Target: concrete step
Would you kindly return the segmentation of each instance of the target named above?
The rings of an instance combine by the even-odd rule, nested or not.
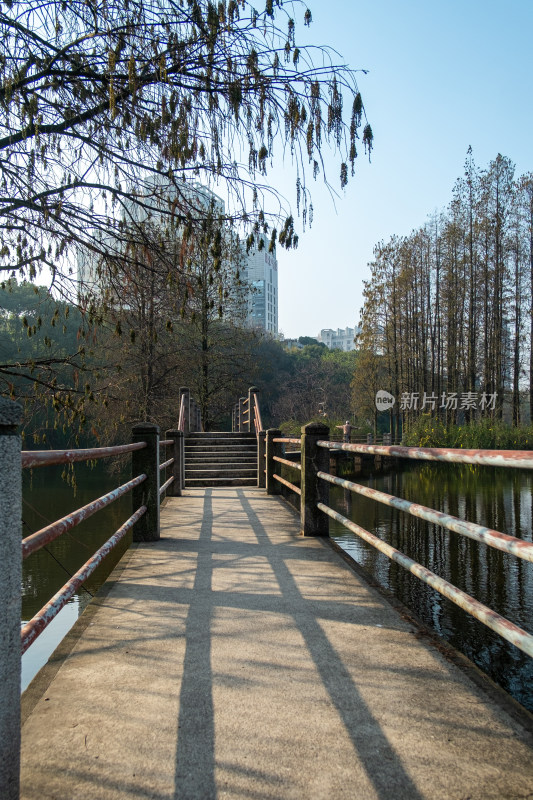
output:
[[[255,476],[252,478],[230,478],[226,477],[214,478],[186,478],[186,488],[199,488],[208,487],[231,486],[257,486],[257,479]]]
[[[246,433],[218,432],[201,433],[197,432],[185,437],[185,481],[187,487],[230,486],[257,486],[257,441],[255,436]]]
[[[257,452],[252,451],[234,452],[226,452],[210,451],[206,452],[200,451],[194,451],[190,453],[186,453],[186,458],[187,462],[197,461],[199,462],[214,461],[223,462],[227,460],[231,462],[240,461],[254,461],[257,457]]]
[[[221,460],[223,461],[187,461],[185,467],[186,471],[196,470],[194,471],[205,470],[222,469],[243,470],[249,471],[252,470],[257,470],[257,463],[256,458],[252,460],[244,461],[239,460],[235,461]]]
[[[185,439],[185,448],[193,450],[199,450],[212,448],[221,449],[250,448],[257,448],[257,444],[255,440],[249,439],[245,440],[225,439],[189,440]]]
[[[186,466],[185,473],[185,477],[186,481],[192,478],[201,478],[205,479],[210,478],[221,478],[225,477],[236,478],[256,478],[257,474],[256,468],[247,469],[242,467],[234,469],[228,468],[213,468],[191,469]]]
[[[205,444],[201,446],[193,446],[186,444],[185,447],[185,453],[193,455],[199,453],[242,453],[240,452],[249,453],[257,452],[257,447],[253,445],[229,445],[219,446],[212,444]]]
[[[227,439],[244,440],[248,439],[256,441],[256,437],[255,433],[223,432],[193,432],[185,435],[185,440],[193,440],[200,441],[203,439],[215,439],[222,440]]]

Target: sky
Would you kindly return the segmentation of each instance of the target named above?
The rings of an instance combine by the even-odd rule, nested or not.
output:
[[[355,176],[334,202],[321,181],[311,183],[314,214],[313,227],[301,235],[297,251],[277,250],[279,277],[279,329],[287,337],[316,336],[322,328],[343,328],[357,325],[374,245],[395,235],[406,235],[423,225],[431,214],[447,208],[455,181],[462,176],[468,146],[472,146],[475,163],[483,168],[500,153],[515,162],[517,176],[533,170],[533,0],[446,0],[376,0],[364,3],[359,0],[308,0],[314,18],[308,36],[316,45],[331,45],[351,68],[368,70],[368,74],[358,73],[357,80],[375,140],[370,164],[360,146]],[[294,180],[288,182],[287,171],[278,173],[275,184],[294,205]],[[338,187],[337,175],[332,173],[329,180]]]

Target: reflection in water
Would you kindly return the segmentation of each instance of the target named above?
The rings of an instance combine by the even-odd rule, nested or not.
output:
[[[22,624],[32,618],[69,579],[121,525],[130,516],[131,500],[127,495],[28,557],[23,564],[22,593]],[[42,528],[50,523],[98,498],[127,479],[122,476],[108,474],[104,464],[100,463],[93,469],[81,464],[75,466],[77,488],[75,492],[61,477],[62,466],[23,471],[23,538]],[[24,690],[58,645],[131,543],[131,534],[126,536],[98,568],[79,591],[31,646],[22,657],[22,690]]]
[[[58,645],[72,627],[83,609],[79,598],[75,595],[44,630],[22,657],[21,668],[21,691],[25,690],[35,675],[46,663]]]
[[[533,564],[503,553],[355,494],[349,502],[345,490],[331,487],[331,505],[343,514],[526,630],[532,633],[533,589]],[[380,490],[527,540],[532,542],[532,497],[533,475],[527,471],[438,464],[407,465],[403,470],[353,480]],[[425,623],[467,656],[526,707],[533,711],[533,660],[396,564],[330,519],[330,535],[385,587],[389,589]]]

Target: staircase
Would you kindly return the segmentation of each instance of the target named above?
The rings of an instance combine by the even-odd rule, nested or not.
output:
[[[255,434],[232,432],[214,432],[204,433],[196,432],[185,435],[185,488],[225,486],[257,486],[257,440]]]

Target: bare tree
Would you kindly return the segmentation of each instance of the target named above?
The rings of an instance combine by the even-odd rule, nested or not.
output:
[[[297,194],[305,216],[308,206],[307,172],[316,175],[321,170],[323,145],[331,144],[339,156],[340,184],[344,186],[356,160],[356,142],[365,111],[352,69],[334,62],[336,55],[326,47],[319,48],[320,62],[314,65],[311,48],[297,46],[294,13],[301,9],[305,26],[311,23],[311,12],[298,0],[288,6],[279,0],[269,0],[261,13],[245,0],[185,0],[121,0],[111,3],[100,0],[14,0],[0,5],[0,98],[3,108],[0,123],[0,227],[2,234],[0,269],[32,276],[45,264],[56,274],[74,272],[73,246],[82,245],[98,255],[125,259],[130,251],[124,245],[136,230],[142,245],[142,227],[135,227],[136,208],[148,213],[152,210],[182,224],[202,217],[202,208],[184,187],[191,181],[223,185],[233,199],[228,214],[264,228],[277,219],[271,235],[288,248],[297,242],[292,217],[283,213],[276,193],[256,181],[265,180],[277,138],[286,144],[297,169]],[[366,149],[372,146],[372,130],[366,124],[362,138]],[[348,102],[349,116],[345,122],[342,107]],[[170,197],[164,182],[173,184],[175,190]],[[164,176],[162,185],[152,176]]]

